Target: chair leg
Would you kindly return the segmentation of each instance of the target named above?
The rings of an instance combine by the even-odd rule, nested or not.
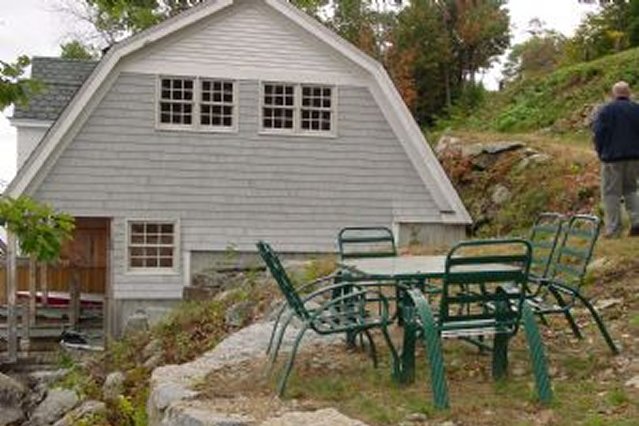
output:
[[[614,355],[618,355],[619,351],[611,337],[603,321],[600,316],[590,302],[580,294],[576,292],[576,297],[584,304],[594,318],[596,323],[608,346]]]
[[[391,353],[392,358],[393,362],[393,378],[400,378],[401,364],[400,359],[398,354],[391,339],[386,326],[382,326],[382,333]]]
[[[495,380],[499,380],[506,377],[508,368],[508,346],[510,337],[505,334],[495,334],[493,345],[492,368],[492,375]]]
[[[575,337],[579,339],[583,339],[583,335],[581,333],[579,328],[570,312],[570,308],[558,290],[549,285],[548,289],[560,306],[565,317],[570,326],[573,333]]]
[[[293,317],[293,313],[289,313],[285,320],[281,324],[279,331],[275,339],[275,345],[272,349],[270,356],[268,367],[268,372],[270,373],[276,360],[279,353],[285,332]]]
[[[541,402],[545,404],[549,403],[552,399],[552,390],[547,368],[547,362],[544,350],[543,342],[532,311],[528,305],[523,306],[522,318],[530,353],[538,396]]]
[[[279,310],[275,320],[274,324],[269,340],[266,351],[267,356],[270,353],[276,332],[280,323],[281,318],[286,309],[287,305],[286,303],[283,303]]]
[[[297,351],[300,343],[308,327],[306,323],[298,334],[293,345],[292,350],[287,363],[284,371],[281,377],[278,387],[278,396],[282,397],[284,394],[287,382],[295,360]]]
[[[549,324],[546,318],[545,314],[544,314],[540,312],[536,314],[540,320],[540,321],[544,326],[549,327]]]
[[[374,367],[375,368],[379,367],[378,366],[378,361],[376,347],[369,330],[364,330],[363,333],[367,338],[369,343],[370,349],[370,355],[372,359]]]

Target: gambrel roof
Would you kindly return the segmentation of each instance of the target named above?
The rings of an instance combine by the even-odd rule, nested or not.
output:
[[[421,131],[382,65],[331,31],[314,19],[283,0],[209,0],[179,15],[123,41],[112,47],[96,67],[29,158],[6,190],[7,195],[16,196],[25,193],[32,193],[71,140],[73,133],[90,112],[91,103],[104,94],[110,84],[117,76],[117,66],[126,58],[176,33],[236,4],[248,2],[260,2],[285,18],[294,26],[312,37],[363,70],[372,82],[371,92],[382,110],[385,117],[400,141],[408,157],[424,184],[426,191],[430,192],[441,214],[441,223],[470,224],[471,219],[447,176],[428,145]]]

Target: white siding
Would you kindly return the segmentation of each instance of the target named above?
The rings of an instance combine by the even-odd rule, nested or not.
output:
[[[26,161],[33,150],[43,138],[48,129],[49,128],[40,126],[36,127],[26,126],[21,125],[17,127],[17,169],[21,168],[25,161]]]
[[[338,138],[258,135],[258,81],[239,81],[240,132],[231,134],[164,131],[154,129],[154,102],[155,80],[153,76],[127,73],[119,76],[111,90],[93,112],[76,137],[61,155],[36,191],[35,196],[77,216],[113,217],[113,278],[115,298],[145,297],[152,289],[155,298],[181,297],[183,275],[151,276],[125,275],[125,218],[180,219],[181,251],[202,250],[223,250],[231,244],[239,250],[252,251],[258,238],[271,241],[278,250],[292,252],[332,251],[337,230],[348,225],[390,225],[404,217],[419,218],[424,222],[439,222],[440,213],[367,89],[359,87],[338,87]]]
[[[292,22],[260,2],[241,3],[218,13],[198,24],[174,35],[155,46],[150,46],[126,61],[123,71],[187,75],[197,75],[242,78],[274,79],[346,82],[361,80],[362,70],[300,29]]]

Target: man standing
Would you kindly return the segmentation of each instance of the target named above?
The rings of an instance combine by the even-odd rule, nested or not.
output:
[[[621,232],[621,200],[622,196],[631,222],[630,236],[639,236],[639,196],[637,192],[637,180],[639,176],[639,105],[629,99],[631,94],[629,85],[623,81],[616,82],[612,89],[613,100],[602,108],[596,118],[593,126],[596,150],[601,162],[601,189],[605,215],[605,237],[610,238],[619,237]]]

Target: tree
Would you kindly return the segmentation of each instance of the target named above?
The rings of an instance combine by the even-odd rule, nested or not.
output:
[[[453,46],[458,64],[458,71],[462,73],[462,78],[474,82],[476,73],[482,69],[489,68],[495,58],[506,50],[510,44],[510,34],[509,30],[510,20],[505,0],[449,0],[444,3],[447,28],[451,34]]]
[[[639,46],[639,0],[613,0],[605,2],[599,2],[603,5],[596,13],[592,13],[581,23],[573,37],[568,41],[566,49],[566,58],[569,63],[573,63],[591,60],[629,48]]]
[[[539,75],[551,72],[560,66],[564,56],[565,52],[566,37],[556,31],[550,30],[544,28],[544,23],[537,19],[533,19],[530,23],[529,33],[531,37],[525,41],[514,46],[508,56],[504,68],[503,73],[506,81],[512,81],[530,78]]]
[[[443,115],[467,89],[475,91],[475,76],[477,72],[490,66],[493,60],[507,48],[509,43],[509,16],[503,0],[414,0],[399,12],[396,25],[393,31],[385,63],[402,95],[420,124],[430,124],[436,116]]]
[[[15,62],[9,63],[0,60],[0,111],[12,104],[17,103],[23,104],[27,102],[28,96],[38,90],[40,86],[36,81],[29,79],[23,77],[25,69],[30,63],[30,59],[24,55],[17,58]]]
[[[445,28],[440,9],[429,0],[415,0],[399,13],[396,27],[392,34],[391,45],[385,61],[388,69],[405,101],[417,119],[423,124],[427,123],[446,105],[447,93],[446,82],[447,68],[453,65],[453,53],[450,39]]]
[[[92,51],[91,47],[85,45],[77,40],[73,40],[69,42],[60,45],[61,51],[60,57],[65,59],[86,60],[93,60],[97,58],[97,55]]]
[[[21,251],[33,257],[41,262],[51,262],[57,260],[62,248],[62,244],[71,237],[74,227],[74,219],[67,214],[54,211],[49,205],[39,203],[27,197],[20,197],[16,199],[6,197],[0,199],[0,225],[5,225],[8,231],[12,233],[18,238]]]

